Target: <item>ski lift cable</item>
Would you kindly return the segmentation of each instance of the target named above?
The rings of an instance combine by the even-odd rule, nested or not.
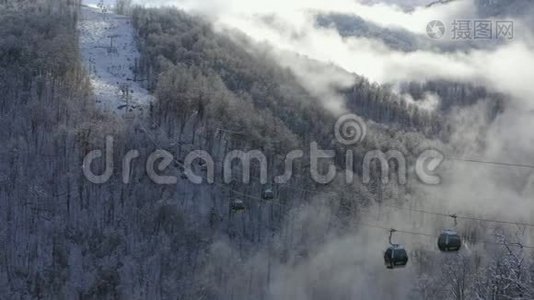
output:
[[[357,225],[360,225],[373,228],[380,229],[390,232],[408,234],[412,235],[423,236],[434,239],[436,236],[435,234],[431,234],[420,232],[416,232],[407,230],[403,230],[397,229],[393,227],[387,227],[379,225],[362,222],[358,222]],[[503,242],[480,241],[480,243],[489,245],[506,246],[511,246],[518,247],[524,249],[534,249],[534,246],[528,246],[518,242],[502,243]]]
[[[447,158],[451,159],[450,160],[469,163],[485,164],[489,165],[507,167],[525,168],[530,169],[534,169],[534,165],[523,164],[517,163],[502,162],[496,161],[489,161],[473,159],[454,157],[452,156]],[[227,132],[237,134],[242,136],[246,136],[246,134],[232,130],[217,127],[216,130],[219,131]]]
[[[428,211],[420,209],[413,209],[401,207],[386,205],[388,207],[399,210],[408,210],[416,212],[438,216],[469,220],[492,223],[514,225],[532,227],[534,227],[534,224],[531,224],[523,222],[516,222],[473,217],[442,213]],[[258,197],[234,190],[234,189],[229,188],[223,184],[215,182],[214,184],[218,186],[223,189],[247,198],[250,199],[263,202],[262,198]],[[534,168],[534,166],[530,166],[493,162],[489,162],[470,160],[464,160],[464,161],[496,164],[500,165],[509,166],[517,166],[530,167]],[[291,188],[291,189],[304,191],[312,193],[318,193],[322,191],[316,191],[305,189],[292,187],[290,184],[286,184],[286,188]],[[143,127],[145,126],[140,125],[145,133],[147,134],[156,147],[160,147],[153,137],[150,136],[148,131]],[[175,159],[174,160],[175,162],[183,167],[184,167],[184,164]],[[278,205],[285,208],[285,205],[278,203],[273,203],[274,205]],[[334,193],[339,194],[339,192],[332,191],[328,191],[328,193]],[[413,232],[399,231],[400,232],[414,234]],[[427,234],[419,234],[421,235],[430,236],[434,236]],[[529,248],[530,247],[522,246],[525,248]],[[281,200],[277,198],[273,200]]]
[[[421,209],[416,209],[404,207],[389,205],[383,205],[386,207],[398,210],[406,210],[425,214],[445,217],[449,217],[459,219],[492,223],[523,226],[530,227],[534,227],[534,224],[523,222],[515,222],[511,221],[499,220],[487,218],[479,218],[470,216],[466,216],[454,214],[450,214],[435,212],[430,211]]]
[[[278,185],[282,185],[284,186],[280,188],[282,189],[286,189],[307,193],[321,193],[334,194],[338,195],[340,193],[336,191],[327,191],[321,190],[323,191],[308,189],[297,187],[293,187],[291,184],[287,183],[282,183]],[[223,129],[218,127],[203,126],[206,128],[208,128],[216,131],[227,132],[240,135],[246,135],[232,130]],[[260,177],[251,174],[250,177],[257,180],[260,180]],[[221,163],[215,162],[213,163],[219,167],[223,167]],[[206,136],[202,138],[206,139]],[[202,135],[202,133],[199,134]]]
[[[240,192],[220,183],[214,182],[214,184],[223,189],[239,195],[247,198],[253,200],[261,202],[265,202],[264,200],[259,197],[258,197],[241,192]],[[143,125],[139,124],[142,130],[149,138],[154,145],[158,148],[160,148],[160,146],[150,134]],[[175,158],[172,158],[174,162],[182,167],[186,166]],[[272,202],[273,205],[281,206],[282,207],[287,206],[280,203],[278,203]],[[204,179],[208,179],[204,176],[200,176]],[[274,199],[272,200],[281,200],[278,198]]]
[[[418,209],[412,209],[408,208],[385,205],[386,206],[394,209],[407,210],[433,215],[445,217],[450,217],[460,219],[492,223],[525,226],[530,227],[534,227],[534,224],[531,224],[523,222],[517,222],[498,220],[491,219],[485,218],[479,218],[467,216],[463,216],[454,214],[450,214],[434,212]],[[244,197],[258,201],[263,201],[258,197],[250,195],[230,189],[224,185],[219,183],[214,183],[225,190],[229,190]],[[308,192],[309,193],[320,193],[323,191],[317,191],[306,189],[301,188],[293,187],[289,184],[285,184],[284,188]],[[519,166],[519,165],[503,163],[495,162],[487,162],[471,160],[463,160],[465,161],[487,163],[509,166]],[[331,193],[340,194],[340,192],[332,191],[325,191],[325,193]],[[151,138],[152,142],[158,147],[160,146]],[[184,165],[175,159],[175,161],[183,167]],[[260,179],[255,176],[250,176],[256,179]],[[144,132],[148,133],[142,125]],[[524,168],[529,166],[523,165]]]
[[[431,212],[423,210],[408,209],[418,212],[441,216],[482,221],[508,224],[523,225],[530,226],[534,227],[532,224],[520,223],[494,220],[460,216],[452,214],[448,214]],[[357,224],[365,226],[386,230],[391,233],[395,232],[414,235],[424,236],[430,238],[435,238],[435,236],[431,234],[410,231],[384,227],[379,225],[366,224],[366,223],[361,222]],[[263,202],[263,199],[234,190],[224,185],[219,183],[214,183],[218,186],[224,189],[248,198],[253,200]],[[526,246],[519,243],[500,243],[484,241],[480,243],[487,244],[506,246],[516,246],[522,249],[534,249],[534,246]],[[160,147],[153,137],[149,133],[144,127],[145,126],[140,125],[144,133],[149,137],[152,142],[156,147]],[[174,158],[173,160],[178,164],[184,167],[186,166]],[[399,207],[387,206],[392,208],[401,209],[407,209]],[[285,206],[279,203],[273,203],[274,205]],[[279,200],[278,198],[275,200]]]
[[[356,223],[356,224],[375,228],[384,230],[390,232],[395,232],[408,234],[415,235],[425,236],[434,238],[436,236],[434,235],[425,233],[409,231],[407,230],[403,230],[397,229],[393,227],[387,227],[379,225],[360,222]]]
[[[450,160],[469,163],[484,164],[496,166],[509,167],[526,168],[530,169],[534,169],[534,165],[521,164],[517,163],[502,162],[490,161],[479,160],[473,159],[461,158],[453,157],[449,157]]]

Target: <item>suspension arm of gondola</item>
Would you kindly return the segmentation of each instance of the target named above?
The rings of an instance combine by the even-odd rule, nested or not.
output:
[[[392,242],[392,237],[393,233],[397,232],[397,230],[393,228],[391,228],[389,232],[389,244],[393,246],[394,244]]]
[[[453,218],[454,222],[454,226],[456,229],[457,225],[457,220],[458,216],[455,214],[451,214],[450,217]]]

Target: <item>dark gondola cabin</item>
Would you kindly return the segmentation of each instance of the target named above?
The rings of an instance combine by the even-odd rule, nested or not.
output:
[[[234,211],[242,211],[246,209],[244,202],[241,200],[235,200],[230,204],[230,208]]]
[[[384,260],[385,264],[388,269],[401,268],[406,266],[408,261],[408,257],[407,252],[402,246],[396,244],[391,246],[385,251],[384,258]]]
[[[440,251],[445,252],[450,252],[459,251],[461,247],[461,239],[458,233],[452,230],[444,230],[440,235],[438,239],[438,247]]]
[[[262,198],[265,200],[273,200],[274,198],[274,192],[272,188],[267,188],[263,190],[262,194]]]

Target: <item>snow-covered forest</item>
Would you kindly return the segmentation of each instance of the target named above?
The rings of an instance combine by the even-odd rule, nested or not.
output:
[[[534,55],[526,1],[468,0],[478,17],[515,18],[520,37],[513,43],[433,43],[408,28],[390,28],[362,13],[362,17],[329,10],[312,17],[310,32],[288,29],[284,16],[254,14],[253,20],[213,12],[217,5],[192,9],[164,1],[145,7],[141,1],[57,0],[0,0],[0,211],[0,299],[534,299],[534,190],[532,117],[531,84]],[[235,167],[230,184],[223,181],[225,155],[233,150],[259,150],[267,158],[267,183],[259,181],[260,169],[252,162],[251,183],[242,183],[243,172]],[[364,52],[369,43],[381,59],[371,70],[362,65],[343,64],[342,51],[323,60],[323,52],[311,50],[314,33],[328,43],[339,37],[338,47],[356,44],[367,61],[375,57]],[[113,137],[112,176],[100,185],[87,179],[85,159],[92,150],[106,149],[106,137]],[[340,115],[356,114],[366,121],[366,138],[350,148],[337,142],[333,132]],[[422,151],[433,148],[448,157],[437,172],[442,179],[440,185],[426,185],[414,175]],[[183,166],[194,149],[208,152],[214,160],[214,182],[192,183]],[[384,166],[372,160],[369,183],[361,164],[372,150],[401,152],[407,163],[407,183],[401,183],[401,162],[389,160],[390,181],[382,182]],[[331,164],[321,162],[318,169],[339,171],[337,177],[323,185],[310,176],[311,143],[336,155]],[[156,184],[146,166],[155,150],[167,150],[173,157],[169,167],[159,173],[177,178],[172,184]],[[384,252],[392,240],[405,246],[409,260],[405,268],[390,270],[384,266]],[[438,249],[438,237],[444,228],[453,228],[462,238],[461,251],[445,253]],[[274,179],[286,168],[285,154],[302,148],[304,158],[294,161],[292,179],[281,184]],[[394,7],[396,14],[416,14],[461,4],[453,3],[419,8]],[[104,155],[91,166],[94,173],[103,174],[109,164]],[[349,185],[345,181],[348,149],[355,161],[349,168],[355,179]],[[192,171],[203,176],[209,174],[209,168],[195,160]],[[138,151],[129,170],[122,160],[133,150]],[[299,52],[285,38],[310,46]],[[371,1],[359,1],[363,7],[389,7],[390,3],[369,6]],[[246,22],[257,22],[261,39]],[[397,230],[388,241],[391,227]]]

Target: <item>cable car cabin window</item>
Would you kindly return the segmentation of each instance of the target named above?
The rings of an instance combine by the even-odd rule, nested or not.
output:
[[[387,249],[384,255],[384,259],[386,267],[390,269],[399,268],[405,267],[408,261],[408,256],[406,250],[402,247],[398,245],[393,245]]]
[[[449,230],[444,230],[440,235],[438,239],[438,246],[439,250],[445,252],[449,252],[458,251],[461,247],[461,239],[459,235],[455,231]]]

